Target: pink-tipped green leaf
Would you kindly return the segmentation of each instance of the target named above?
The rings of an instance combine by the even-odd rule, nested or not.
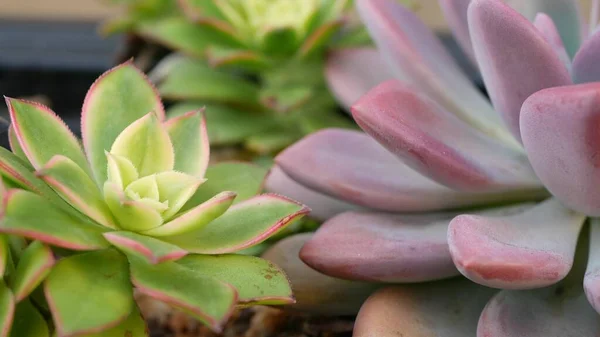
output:
[[[109,150],[120,133],[131,124],[150,112],[154,112],[160,121],[164,120],[164,109],[158,94],[145,75],[129,61],[108,71],[96,80],[87,93],[82,110],[82,134],[84,147],[96,181],[101,187],[107,178],[107,160],[105,152]],[[143,151],[150,152],[147,148]]]
[[[16,307],[14,315],[14,319],[10,333],[10,337],[50,337],[50,330],[45,318],[29,300],[19,302]]]
[[[45,296],[50,307],[57,334],[61,336],[74,336],[105,331],[118,325],[128,317],[134,308],[133,291],[130,281],[127,260],[124,255],[113,249],[108,249],[70,256],[62,259],[53,267],[44,284]]]
[[[600,81],[600,67],[597,62],[598,56],[600,53],[600,30],[596,30],[592,36],[585,40],[573,60],[572,76],[575,83],[579,83],[596,82]]]
[[[589,302],[596,311],[600,314],[600,219],[594,217],[590,222],[590,245],[588,257],[588,261],[583,283],[586,296]]]
[[[233,202],[236,196],[235,192],[228,192],[227,191],[218,194],[212,198],[185,212],[178,215],[178,216],[158,227],[142,232],[142,234],[150,236],[160,237],[181,235],[186,233],[200,230],[209,223],[223,214],[227,211]]]
[[[73,161],[67,157],[60,155],[56,155],[35,173],[39,177],[55,190],[64,200],[81,212],[106,227],[115,228],[115,223],[98,187],[89,175]]]
[[[72,160],[85,171],[89,171],[89,165],[78,140],[61,119],[50,109],[40,104],[21,100],[6,98],[6,100],[15,134],[21,148],[34,168],[38,169],[47,163],[50,159],[56,155],[64,155]]]
[[[362,48],[348,48],[331,51],[328,56],[325,71],[326,78],[330,89],[337,99],[345,108],[349,110],[353,103],[364,94],[377,85],[386,80],[392,79],[393,75],[377,49],[364,47]]]
[[[164,262],[177,260],[187,255],[186,251],[176,246],[148,236],[138,234],[131,232],[121,231],[119,232],[112,232],[104,233],[104,237],[113,245],[126,254],[130,255],[134,255],[144,259],[147,263],[156,264]]]
[[[468,8],[471,0],[437,0],[443,12],[445,18],[452,32],[454,37],[459,44],[463,51],[475,66],[477,63],[471,41],[467,18]]]
[[[141,260],[130,258],[131,276],[133,284],[140,293],[180,309],[206,324],[216,332],[220,332],[224,324],[230,316],[237,300],[236,290],[230,285],[216,279],[205,276],[202,270],[193,270],[172,262],[166,262],[156,265],[148,264]]]
[[[292,179],[309,188],[358,205],[380,210],[402,212],[428,211],[489,204],[495,202],[519,201],[536,199],[547,195],[543,190],[529,191],[518,191],[511,193],[496,191],[484,191],[479,193],[463,192],[450,189],[427,178],[405,165],[396,157],[366,134],[354,131],[333,129],[328,129],[310,135],[280,153],[276,160],[278,166]]]
[[[229,208],[223,215],[196,231],[176,236],[165,237],[164,240],[194,253],[205,254],[222,254],[234,252],[251,247],[264,241],[293,222],[311,211],[303,205],[284,197],[272,194],[263,194],[239,203]]]
[[[360,14],[372,37],[390,66],[391,72],[395,77],[415,86],[463,120],[469,124],[496,138],[510,142],[514,142],[506,130],[502,128],[501,121],[488,102],[462,71],[452,57],[433,33],[413,12],[393,0],[360,0],[356,2]]]
[[[164,220],[170,220],[185,205],[198,189],[206,180],[195,176],[175,171],[156,173],[156,183],[161,201],[168,201],[169,208],[161,214]]]
[[[15,310],[15,302],[14,297],[12,293],[8,287],[3,283],[5,282],[0,281],[0,337],[9,337],[9,333],[13,322]]]
[[[273,305],[280,304],[290,304],[295,302],[291,287],[288,279],[283,270],[274,264],[266,260],[254,256],[234,255],[203,255],[193,254],[185,257],[176,262],[193,270],[197,270],[207,277],[210,277],[231,285],[238,291],[238,303],[247,305],[250,304]]]
[[[17,157],[23,161],[23,164],[30,165],[30,164],[25,153],[21,147],[13,126],[11,125],[10,124],[8,131],[8,139],[9,141],[10,149]]]
[[[531,96],[523,105],[521,115],[521,132],[525,148],[532,166],[539,178],[552,194],[568,206],[588,215],[596,216],[600,214],[600,190],[594,187],[600,183],[600,170],[598,152],[600,141],[596,136],[599,130],[600,112],[600,83],[595,83],[546,89]]]
[[[566,50],[563,42],[555,24],[551,17],[544,13],[540,13],[535,16],[534,24],[537,29],[544,39],[545,39],[568,70],[570,71],[571,67],[571,60]]]
[[[9,190],[3,201],[2,214],[2,220],[0,224],[0,232],[22,236],[32,240],[38,240],[48,244],[74,250],[91,250],[106,247],[108,244],[101,235],[106,229],[80,220],[57,208],[50,202],[44,198],[28,191],[14,189]]]
[[[394,80],[380,84],[360,99],[352,108],[352,114],[359,126],[390,151],[398,156],[409,166],[421,173],[451,188],[467,191],[506,190],[506,191],[542,189],[524,154],[507,147],[487,137],[450,113],[425,95],[411,87]]]
[[[353,333],[353,337],[368,337],[372,336],[387,337],[409,336],[414,337],[460,337],[475,336],[477,321],[481,311],[490,297],[494,295],[494,290],[476,285],[464,279],[456,279],[420,285],[401,285],[382,289],[371,296],[362,307],[357,317]]]
[[[517,140],[521,140],[519,124],[519,118],[522,104],[530,95],[542,89],[558,86],[572,84],[570,76],[566,68],[550,45],[532,24],[520,14],[501,1],[495,0],[473,0],[469,8],[469,26],[475,52],[484,81],[494,107],[501,115],[509,129]]]
[[[174,169],[188,174],[203,177],[208,166],[210,154],[210,148],[205,118],[202,111],[192,111],[181,116],[170,119],[165,123],[165,127],[170,137],[175,153],[175,160]]]
[[[108,330],[97,333],[91,334],[86,334],[85,337],[148,337],[150,332],[148,327],[147,327],[144,319],[140,313],[138,308],[135,304],[128,318],[116,326]]]
[[[579,233],[585,220],[585,216],[566,208],[555,199],[549,199],[531,209],[515,215],[499,216],[461,215],[452,220],[448,229],[448,242],[454,263],[463,275],[476,282],[487,286],[506,289],[525,289],[545,287],[557,283],[568,274],[572,266]]]
[[[145,200],[135,200],[127,199],[123,191],[114,183],[106,182],[104,186],[104,194],[105,200],[109,208],[116,219],[120,228],[135,231],[142,231],[151,229],[160,226],[163,222],[160,211],[167,207],[164,203],[157,201],[150,203],[145,203]]]
[[[50,272],[50,269],[54,266],[55,260],[52,250],[47,246],[38,241],[33,241],[25,250],[20,257],[11,286],[16,301],[19,302],[23,300],[32,293],[35,288],[43,281]]]

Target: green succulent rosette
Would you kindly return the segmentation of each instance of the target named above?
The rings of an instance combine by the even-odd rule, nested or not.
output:
[[[226,163],[209,167],[209,142],[203,111],[194,111],[166,120],[163,106],[154,88],[142,73],[129,62],[104,73],[90,88],[82,108],[82,127],[83,145],[51,110],[39,104],[7,98],[11,121],[10,136],[12,152],[0,148],[1,199],[0,228],[0,272],[16,265],[16,273],[5,273],[0,288],[0,336],[38,337],[51,336],[147,336],[148,332],[134,301],[133,290],[183,310],[218,332],[236,305],[294,303],[287,276],[278,267],[262,259],[237,253],[257,246],[309,212],[306,207],[282,196],[271,194],[255,195],[259,187],[252,181],[253,171],[245,164]],[[9,237],[33,242],[19,255],[10,253]],[[39,329],[20,331],[20,311],[26,311]],[[239,189],[219,190],[244,176],[240,170],[249,176],[238,183]],[[28,297],[33,297],[42,304],[36,304]]]

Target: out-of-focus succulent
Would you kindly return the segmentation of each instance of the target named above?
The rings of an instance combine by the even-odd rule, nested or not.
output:
[[[3,286],[1,319],[8,322],[13,311],[34,310],[21,302],[43,281],[41,301],[46,304],[58,336],[147,336],[147,330],[134,302],[133,290],[181,309],[218,331],[236,305],[293,303],[294,299],[287,278],[277,266],[260,258],[235,253],[257,245],[309,212],[306,207],[279,195],[265,194],[254,196],[257,187],[238,186],[241,200],[235,200],[237,192],[219,190],[223,186],[229,186],[233,163],[208,172],[209,147],[206,125],[201,111],[193,111],[165,121],[163,106],[154,89],[142,73],[129,62],[107,72],[94,83],[87,94],[82,111],[83,146],[59,118],[45,106],[21,100],[7,98],[11,121],[10,137],[12,152],[0,148],[0,172],[3,182],[0,233],[35,240],[20,257],[15,277],[4,278],[11,290]],[[33,248],[33,264],[25,272],[26,280],[20,280],[19,268]],[[37,331],[17,336],[49,336],[47,331]],[[7,328],[0,330],[0,336],[7,336]]]
[[[600,334],[600,223],[599,166],[597,161],[600,112],[600,32],[595,29],[599,2],[595,4],[588,32],[580,17],[578,3],[572,0],[516,1],[486,0],[439,0],[458,40],[477,63],[493,105],[469,82],[434,35],[409,11],[390,0],[359,0],[356,5],[379,49],[350,49],[339,52],[328,64],[329,83],[341,101],[352,106],[353,117],[366,133],[330,129],[308,136],[280,154],[267,185],[273,191],[287,190],[308,205],[315,204],[321,218],[329,219],[303,247],[299,256],[309,265],[325,274],[346,279],[389,282],[415,282],[439,280],[462,274],[479,285],[503,289],[495,294],[471,282],[447,281],[383,290],[367,301],[358,318],[355,336],[435,335],[440,336],[592,336]]]
[[[178,52],[165,58],[156,66],[151,75],[164,99],[178,103],[166,112],[171,116],[207,105],[206,115],[211,128],[209,135],[213,145],[241,145],[261,155],[279,150],[305,135],[325,127],[353,128],[354,124],[338,111],[337,104],[328,89],[324,79],[324,63],[326,51],[334,45],[363,44],[370,42],[364,29],[348,10],[351,0],[170,0],[161,2],[143,0],[130,2],[124,24],[118,19],[104,27],[123,27],[147,39],[164,45]],[[165,2],[176,8],[164,11],[156,10],[157,6],[166,6]],[[151,16],[148,12],[161,14]]]

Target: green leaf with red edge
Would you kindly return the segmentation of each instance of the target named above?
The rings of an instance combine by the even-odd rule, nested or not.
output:
[[[127,62],[108,71],[98,78],[90,88],[85,98],[82,110],[82,129],[83,143],[96,181],[100,187],[107,180],[107,160],[105,151],[110,149],[120,133],[133,122],[141,118],[150,112],[154,112],[160,121],[164,120],[164,108],[157,92],[144,74],[131,63]]]
[[[29,300],[23,300],[16,307],[14,320],[10,335],[12,337],[49,337],[50,333],[48,325],[46,321],[42,315]]]
[[[185,257],[177,261],[177,263],[194,270],[202,271],[204,275],[211,277],[232,285],[237,290],[239,298],[238,302],[244,304],[259,304],[263,305],[284,304],[290,304],[295,302],[289,281],[283,270],[271,262],[257,257],[231,254],[232,255],[218,255],[217,256],[192,254]]]
[[[0,337],[8,337],[10,331],[14,316],[15,310],[15,302],[14,297],[12,293],[8,287],[0,279]]]
[[[196,20],[202,17],[207,17],[225,21],[226,17],[222,13],[218,6],[215,4],[214,0],[179,0],[178,3],[183,11],[193,20]]]
[[[89,166],[79,142],[75,135],[71,132],[64,122],[49,108],[38,103],[30,102],[16,99],[6,98],[13,128],[20,147],[34,168],[40,168],[55,155],[63,155],[71,159],[84,170],[89,171]]]
[[[171,305],[182,310],[203,322],[217,332],[221,331],[223,325],[231,315],[237,300],[237,293],[232,286],[215,279],[204,276],[202,270],[192,270],[172,262],[167,262],[156,265],[151,265],[137,258],[129,257],[133,283],[138,291],[143,294]]]
[[[105,331],[98,333],[91,334],[87,334],[83,337],[149,337],[149,331],[144,320],[139,311],[138,307],[134,305],[133,309],[131,313],[127,319],[115,327]]]
[[[24,190],[13,189],[8,191],[3,201],[2,218],[0,222],[0,232],[22,236],[34,240],[38,240],[56,246],[74,250],[91,250],[109,246],[101,234],[107,230],[100,226],[96,226],[82,221],[64,212],[42,197]]]
[[[14,128],[11,123],[9,127],[8,132],[9,143],[11,151],[20,159],[24,162],[22,163],[25,164],[29,166],[31,165],[28,160],[27,157],[24,152],[20,145],[16,134],[14,130]]]
[[[44,284],[45,295],[51,310],[58,336],[70,336],[91,333],[98,333],[113,328],[128,318],[135,305],[133,297],[133,290],[129,278],[129,271],[127,259],[114,248],[74,255],[62,259],[57,263],[48,276]]]
[[[213,46],[207,49],[206,54],[209,65],[216,68],[226,68],[243,69],[252,72],[256,72],[265,70],[272,65],[270,60],[264,55],[248,49],[235,49],[223,47]]]
[[[34,241],[24,251],[17,265],[14,279],[11,285],[16,301],[19,302],[23,300],[32,293],[35,288],[44,280],[49,273],[55,262],[55,259],[52,251],[49,247],[38,241]]]
[[[141,232],[146,235],[160,237],[178,235],[198,230],[223,214],[231,205],[236,195],[234,192],[222,192],[207,201],[179,215],[172,220],[156,228]]]
[[[113,232],[105,233],[104,236],[108,241],[124,253],[128,255],[134,255],[145,260],[151,264],[155,264],[177,260],[187,255],[188,252],[176,246],[152,237],[125,231],[120,231],[118,232]]]
[[[181,210],[181,213],[191,209],[209,200],[223,191],[230,191],[234,192],[238,195],[233,203],[238,203],[246,200],[256,195],[261,191],[263,182],[267,174],[268,170],[257,165],[241,162],[223,162],[221,163],[209,166],[205,176],[207,180],[196,192]]]
[[[330,42],[335,33],[339,31],[343,24],[343,20],[339,19],[337,20],[331,21],[324,24],[319,27],[308,36],[304,41],[302,45],[299,50],[299,55],[301,58],[305,58],[313,56]]]
[[[56,155],[35,173],[50,186],[66,201],[75,208],[97,222],[107,227],[115,228],[116,226],[109,209],[104,200],[101,192],[98,187],[89,175],[74,162],[70,159],[61,155]]]
[[[164,240],[180,247],[190,252],[202,254],[221,254],[239,251],[260,243],[284,228],[291,223],[307,214],[310,210],[305,206],[284,197],[272,194],[263,194],[237,204],[229,208],[227,212],[207,225],[196,231],[176,236],[165,237]]]
[[[237,104],[243,106],[259,107],[258,99],[259,91],[257,85],[239,76],[217,69],[211,67],[203,61],[186,58],[182,58],[174,61],[170,66],[170,72],[158,86],[161,94],[164,98],[179,100],[187,99]]]
[[[203,177],[208,166],[210,154],[210,147],[205,118],[202,111],[196,110],[168,120],[165,123],[165,127],[170,137],[173,147],[175,155],[175,159],[174,170],[182,172],[199,177]]]

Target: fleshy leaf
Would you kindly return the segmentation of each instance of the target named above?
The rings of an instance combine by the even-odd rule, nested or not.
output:
[[[90,88],[85,99],[82,111],[82,129],[83,143],[96,180],[100,187],[107,179],[107,160],[105,152],[110,149],[118,135],[127,127],[150,112],[154,112],[160,121],[164,120],[164,109],[157,92],[142,72],[129,62],[112,69],[103,74]]]
[[[133,299],[133,292],[129,277],[129,272],[126,258],[114,249],[109,249],[75,255],[61,259],[52,270],[45,282],[45,295],[51,310],[58,336],[68,336],[100,332],[116,326],[130,315],[135,305]]]
[[[597,312],[600,313],[600,219],[596,218],[590,220],[590,244],[588,260],[586,271],[584,278],[584,288],[587,299]]]
[[[108,181],[116,184],[119,188],[124,189],[131,183],[139,178],[139,174],[137,170],[133,164],[130,160],[122,156],[117,155],[106,152],[107,159],[108,165]]]
[[[203,177],[208,166],[210,154],[210,148],[205,118],[202,111],[192,111],[181,116],[170,119],[165,123],[165,127],[170,137],[175,154],[175,159],[174,170],[182,172],[199,177]]]
[[[146,326],[146,324],[138,309],[135,304],[129,316],[129,317],[118,325],[111,329],[94,334],[87,334],[83,337],[149,337],[149,330]]]
[[[437,0],[442,10],[455,39],[459,44],[463,51],[471,60],[472,64],[477,65],[469,31],[467,14],[469,5],[472,0]]]
[[[38,241],[33,241],[25,250],[21,256],[17,267],[14,279],[11,285],[16,301],[19,302],[25,299],[46,277],[49,273],[51,268],[54,266],[55,260],[52,250],[47,246]]]
[[[260,53],[245,49],[220,48],[215,46],[212,46],[206,50],[206,57],[210,67],[219,68],[231,67],[233,69],[243,69],[251,72],[255,72],[267,69],[271,65],[270,60]]]
[[[175,157],[172,143],[166,130],[155,113],[151,112],[128,126],[116,139],[112,145],[110,152],[113,154],[124,157],[131,161],[141,177],[160,172],[173,170]]]
[[[22,160],[24,164],[30,165],[26,155],[21,147],[19,143],[19,141],[12,125],[10,125],[8,131],[8,136],[10,148],[11,150],[18,158]]]
[[[14,297],[12,293],[8,287],[0,280],[0,337],[8,337],[14,317],[15,309],[15,302]]]
[[[156,264],[168,261],[178,260],[186,255],[186,251],[178,247],[151,237],[138,234],[131,232],[122,231],[120,232],[113,232],[105,233],[104,236],[109,242],[125,253],[134,255],[144,259],[149,263]]]
[[[137,259],[130,259],[132,281],[138,291],[143,294],[166,303],[183,310],[208,325],[215,331],[221,331],[223,325],[233,311],[237,298],[237,293],[233,287],[218,280],[204,276],[201,270],[195,271],[172,262],[167,262],[156,265],[151,265]]]
[[[48,244],[73,250],[90,250],[104,248],[109,244],[103,239],[102,234],[106,229],[79,220],[59,209],[42,197],[27,191],[14,189],[8,192],[3,201],[2,221],[0,223],[0,232],[22,236],[34,240],[38,240]]]
[[[7,235],[1,234],[0,235],[0,275],[4,275],[7,268],[7,264],[9,263],[9,259],[11,258],[11,254]]]
[[[552,48],[531,23],[521,15],[501,1],[493,0],[473,0],[469,8],[469,24],[472,41],[481,72],[493,105],[503,118],[515,138],[521,140],[519,118],[522,104],[530,95],[542,89],[571,84],[570,76],[566,68]]]
[[[586,39],[573,59],[573,78],[574,82],[578,83],[595,82],[600,81],[600,68],[597,61],[597,56],[600,52],[600,30],[596,30],[593,35]]]
[[[260,192],[262,183],[267,172],[267,170],[254,164],[238,162],[224,162],[209,166],[205,176],[207,180],[196,192],[187,204],[183,207],[182,212],[189,210],[212,198],[223,191],[232,191],[237,194],[235,202],[242,202],[254,196]]]
[[[264,305],[285,304],[294,303],[294,299],[290,285],[286,275],[279,267],[268,261],[254,256],[234,255],[220,255],[214,256],[193,254],[185,257],[177,262],[177,263],[193,270],[201,271],[203,275],[216,279],[233,286],[238,291],[238,302],[242,304],[260,304]]]
[[[551,17],[544,13],[540,13],[535,17],[534,24],[540,33],[552,48],[556,54],[563,63],[569,72],[571,68],[571,61],[566,49],[555,24]]]
[[[148,230],[157,227],[162,224],[163,220],[158,210],[140,201],[132,200],[127,200],[123,192],[113,183],[107,182],[104,186],[104,194],[106,202],[112,213],[118,221],[119,227],[127,230],[138,231]]]
[[[304,58],[310,57],[320,51],[322,47],[326,45],[340,28],[343,24],[343,20],[338,19],[326,23],[320,26],[307,37],[305,39],[303,43],[300,47],[299,52],[300,56]]]
[[[101,192],[98,187],[92,179],[85,171],[69,158],[61,155],[56,155],[35,173],[50,186],[64,199],[71,205],[94,220],[103,225],[111,228],[115,227],[114,221],[107,206],[104,202]]]
[[[466,337],[476,335],[476,328],[480,313],[489,299],[494,294],[495,290],[473,284],[465,279],[456,278],[452,280],[416,285],[401,285],[383,289],[375,293],[366,301],[356,319],[353,336],[358,337],[373,336],[373,332],[379,337],[414,336]]]
[[[75,136],[68,128],[64,122],[52,111],[48,108],[38,103],[34,103],[25,101],[7,98],[6,100],[11,118],[12,125],[21,148],[26,155],[30,163],[37,169],[41,168],[47,162],[55,155],[63,155],[71,159],[80,167],[84,170],[89,171],[89,165],[86,159],[79,142]]]
[[[50,337],[50,332],[48,326],[44,317],[28,299],[20,302],[16,307],[14,321],[11,329],[10,336],[19,337]]]
[[[506,289],[525,289],[545,287],[556,283],[565,277],[571,269],[580,230],[585,220],[585,216],[564,207],[555,199],[550,199],[523,213],[508,216],[496,217],[469,215],[462,215],[453,219],[448,230],[448,242],[454,263],[463,275],[478,283],[488,286]]]
[[[163,239],[193,253],[206,254],[220,254],[229,253],[244,249],[260,243],[288,225],[308,213],[309,209],[298,203],[277,195],[263,194],[232,206],[221,216],[199,230],[176,236],[167,237]]]
[[[156,175],[156,182],[161,200],[169,203],[169,208],[162,214],[163,220],[169,220],[183,207],[194,194],[198,188],[205,180],[184,173],[173,171],[168,172],[162,172]]]
[[[352,108],[352,114],[359,126],[390,151],[402,159],[406,164],[422,174],[451,188],[467,191],[508,190],[542,190],[541,186],[532,170],[524,153],[511,149],[484,135],[450,113],[425,95],[411,87],[394,80],[380,84],[360,99]]]
[[[158,227],[143,232],[141,234],[158,237],[180,235],[189,232],[199,230],[215,219],[222,215],[231,205],[236,196],[235,192],[222,192],[212,198],[185,212],[180,214],[172,220]]]

